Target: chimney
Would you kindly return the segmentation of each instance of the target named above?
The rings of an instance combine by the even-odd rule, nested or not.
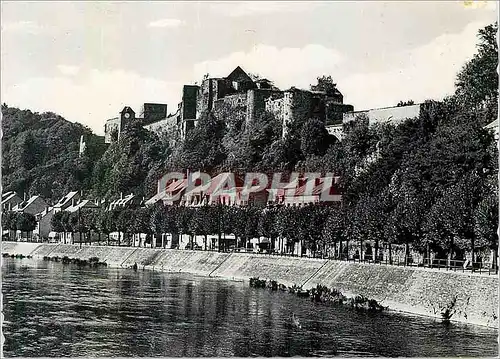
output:
[[[75,206],[75,199],[73,198],[72,197],[71,204],[72,207]]]
[[[24,192],[23,195],[23,200],[25,203],[26,199],[26,192]]]
[[[83,190],[81,190],[80,193],[80,197],[83,198]]]

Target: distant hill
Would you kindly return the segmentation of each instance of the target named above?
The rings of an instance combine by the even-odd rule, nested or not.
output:
[[[2,108],[2,179],[3,191],[13,190],[22,196],[23,194],[32,195],[38,194],[49,200],[56,201],[70,190],[90,190],[93,167],[106,149],[103,138],[92,133],[90,129],[78,123],[73,123],[52,112],[40,113],[9,107],[3,103]],[[84,155],[79,158],[79,145],[82,134],[86,143],[86,149]]]

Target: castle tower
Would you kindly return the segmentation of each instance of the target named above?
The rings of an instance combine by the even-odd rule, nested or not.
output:
[[[127,106],[126,105],[120,113],[121,123],[122,126],[120,127],[123,128],[125,123],[124,121],[127,121],[135,119],[135,113],[131,107]]]

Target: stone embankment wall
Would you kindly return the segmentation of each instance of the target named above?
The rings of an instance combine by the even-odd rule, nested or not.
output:
[[[432,269],[365,264],[291,257],[280,257],[239,253],[226,253],[180,250],[121,247],[65,245],[61,244],[49,244],[2,242],[2,253],[28,255],[41,258],[45,256],[86,259],[96,257],[114,267],[130,267],[137,263],[137,267],[168,272],[179,272],[207,276],[246,280],[252,277],[257,277],[274,280],[289,286],[296,284],[308,289],[320,284],[337,289],[349,296],[361,295],[377,301],[390,309],[428,316],[440,317],[445,308],[455,302],[451,310],[456,312],[451,319],[467,323],[498,327],[498,276],[445,271]]]

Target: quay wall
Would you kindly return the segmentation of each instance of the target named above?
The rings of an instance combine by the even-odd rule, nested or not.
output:
[[[283,257],[241,253],[225,253],[167,249],[102,246],[85,246],[57,244],[2,242],[2,253],[29,255],[40,258],[47,256],[85,259],[96,257],[113,267],[131,268],[135,263],[140,268],[169,272],[191,273],[197,275],[234,279],[247,280],[252,277],[275,280],[288,286],[296,284],[308,289],[320,284],[339,290],[347,296],[361,295],[373,299],[392,310],[439,318],[447,306],[455,303],[451,310],[455,312],[451,319],[456,321],[498,328],[498,276],[472,273],[465,273],[423,268],[390,266],[292,257]]]

